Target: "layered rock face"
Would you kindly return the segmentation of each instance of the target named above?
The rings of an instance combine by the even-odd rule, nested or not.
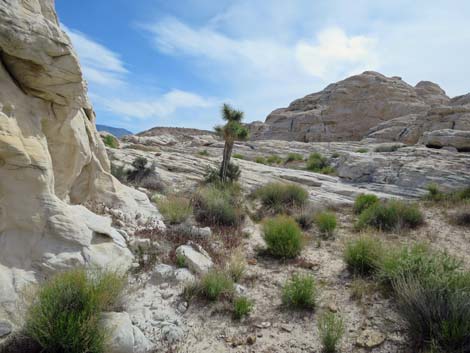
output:
[[[469,130],[468,107],[463,106],[469,102],[468,95],[450,99],[437,84],[427,81],[421,81],[414,87],[397,77],[386,77],[376,72],[369,71],[330,85],[323,90],[292,102],[288,107],[275,110],[267,118],[265,123],[257,122],[250,124],[252,140],[269,139],[294,140],[308,142],[360,140],[364,138],[369,138],[379,142],[396,141],[413,144],[423,141],[424,133],[442,129]]]
[[[86,85],[82,78],[80,66],[69,39],[61,29],[55,13],[53,0],[5,0],[0,2],[0,288],[0,317],[13,314],[16,295],[22,284],[37,280],[53,271],[78,265],[93,264],[104,266],[127,267],[133,258],[121,234],[110,226],[112,219],[94,214],[84,206],[104,205],[109,209],[120,209],[130,223],[135,222],[137,218],[158,218],[158,213],[144,194],[120,184],[110,173],[110,164],[104,147],[96,130],[94,113],[86,95]]]

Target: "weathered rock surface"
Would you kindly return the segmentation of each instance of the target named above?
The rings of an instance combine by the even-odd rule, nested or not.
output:
[[[135,222],[137,217],[158,218],[158,213],[145,194],[123,185],[110,174],[110,166],[105,148],[95,128],[95,116],[86,94],[86,87],[76,55],[67,36],[60,28],[52,0],[7,0],[0,2],[0,289],[0,318],[14,316],[16,295],[23,285],[34,282],[51,271],[88,264],[126,268],[130,265],[132,256],[120,234],[112,228],[110,219],[93,213],[81,205],[92,207],[103,204],[113,209],[121,209],[129,223]]]
[[[423,144],[429,147],[437,148],[450,147],[454,147],[458,151],[463,151],[470,152],[470,130],[466,131],[458,130],[446,129],[441,130],[437,130],[430,132],[426,132],[423,137]]]
[[[189,244],[187,245],[183,245],[177,248],[176,251],[177,256],[182,256],[185,260],[185,265],[192,271],[198,274],[204,274],[208,272],[214,265],[214,264],[208,253],[206,251],[196,244]]]

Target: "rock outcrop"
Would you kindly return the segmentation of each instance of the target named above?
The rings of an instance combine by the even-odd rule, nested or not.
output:
[[[445,91],[436,84],[428,81],[421,81],[414,87],[397,77],[386,77],[378,73],[367,71],[362,74],[350,77],[342,81],[330,85],[323,90],[292,102],[288,107],[275,110],[267,118],[265,122],[255,122],[250,124],[251,135],[254,140],[276,139],[309,142],[360,140],[364,138],[371,139],[377,142],[396,141],[411,144],[421,143],[425,133],[442,129],[469,130],[469,107],[464,105],[470,103],[469,95],[449,99]]]
[[[159,218],[158,212],[150,203],[146,195],[123,185],[110,174],[110,165],[105,148],[95,128],[95,116],[87,96],[86,89],[77,57],[66,34],[61,30],[55,13],[53,0],[6,0],[0,2],[0,289],[0,317],[14,318],[16,295],[23,285],[40,279],[54,271],[79,265],[92,264],[125,268],[131,264],[132,256],[122,235],[112,227],[110,218],[96,215],[89,210],[100,204],[109,209],[120,209],[131,225],[138,218]]]

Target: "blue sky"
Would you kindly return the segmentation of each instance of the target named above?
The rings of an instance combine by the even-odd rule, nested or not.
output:
[[[400,76],[412,85],[423,79],[438,83],[451,97],[470,92],[470,23],[470,1],[340,0],[177,0],[173,1],[163,0],[82,0],[78,1],[56,0],[56,7],[61,23],[71,38],[79,57],[99,123],[126,128],[136,132],[155,126],[178,126],[210,129],[219,122],[219,109],[222,102],[228,102],[245,112],[247,121],[262,120],[274,109],[285,106],[294,99],[322,89],[329,83],[366,70],[375,70],[390,76]]]

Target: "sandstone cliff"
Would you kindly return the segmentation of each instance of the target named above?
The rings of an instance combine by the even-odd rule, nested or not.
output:
[[[0,316],[12,316],[17,292],[24,283],[33,282],[55,270],[84,264],[109,265],[123,267],[129,266],[132,256],[121,233],[112,228],[110,218],[96,215],[84,206],[102,205],[108,209],[120,209],[131,225],[138,218],[158,218],[159,214],[144,194],[120,184],[110,173],[110,164],[103,144],[95,128],[95,116],[89,100],[77,57],[66,34],[61,30],[55,13],[53,0],[5,0],[0,2],[0,288]]]

